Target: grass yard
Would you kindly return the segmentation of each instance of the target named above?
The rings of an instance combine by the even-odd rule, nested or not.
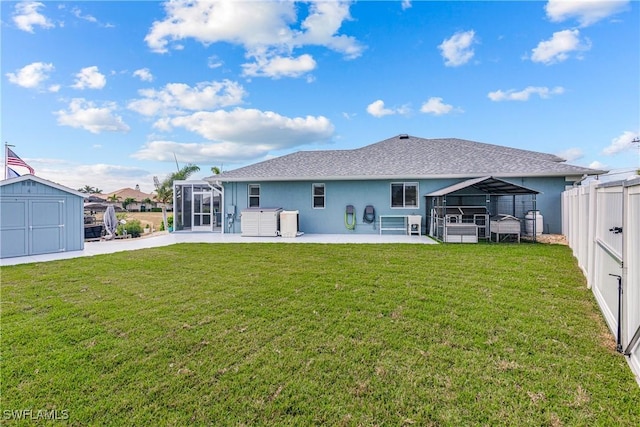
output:
[[[339,425],[352,426],[387,425],[640,426],[640,389],[623,357],[615,352],[615,343],[567,246],[537,244],[439,245],[182,244],[167,247],[62,261],[2,268],[1,321],[1,413],[6,420],[11,410],[66,411],[69,425]]]

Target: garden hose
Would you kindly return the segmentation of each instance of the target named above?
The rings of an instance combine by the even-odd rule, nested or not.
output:
[[[345,226],[348,230],[355,230],[356,225],[356,221],[355,208],[351,207],[351,209],[347,209],[345,212],[344,220]],[[351,215],[353,219],[352,223],[349,222],[349,215]]]

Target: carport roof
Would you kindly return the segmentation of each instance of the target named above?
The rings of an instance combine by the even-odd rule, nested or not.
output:
[[[539,194],[541,192],[518,185],[490,176],[486,176],[467,180],[438,190],[425,195],[425,196],[430,197],[444,196],[457,191],[471,187],[489,194],[499,194],[503,195],[520,194]]]

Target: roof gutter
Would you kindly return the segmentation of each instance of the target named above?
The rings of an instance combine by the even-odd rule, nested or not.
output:
[[[257,176],[251,177],[227,177],[217,176],[215,182],[221,183],[228,182],[253,182],[310,181],[349,181],[392,180],[414,180],[437,179],[458,179],[462,178],[467,179],[478,178],[487,176],[487,173],[480,173],[476,174],[440,174],[418,175],[373,175],[339,176],[332,175],[322,176],[283,176],[261,177]],[[516,173],[506,173],[508,174],[494,173],[489,175],[501,178],[525,178],[548,177],[563,177],[567,176],[567,172],[556,172],[554,173],[530,173],[526,174]],[[584,174],[580,181],[584,180],[587,176],[598,175],[606,172],[595,169],[593,174]]]

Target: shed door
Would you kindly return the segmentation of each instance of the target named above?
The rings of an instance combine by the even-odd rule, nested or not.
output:
[[[0,205],[0,255],[2,258],[28,255],[28,228],[27,223],[28,219],[27,208],[27,202],[24,200],[14,200],[16,201],[3,200]]]
[[[64,200],[54,200],[50,201],[42,200],[30,200],[30,227],[31,231],[30,236],[30,254],[34,255],[36,254],[51,253],[65,250],[65,239],[64,226],[65,222],[64,213]]]

